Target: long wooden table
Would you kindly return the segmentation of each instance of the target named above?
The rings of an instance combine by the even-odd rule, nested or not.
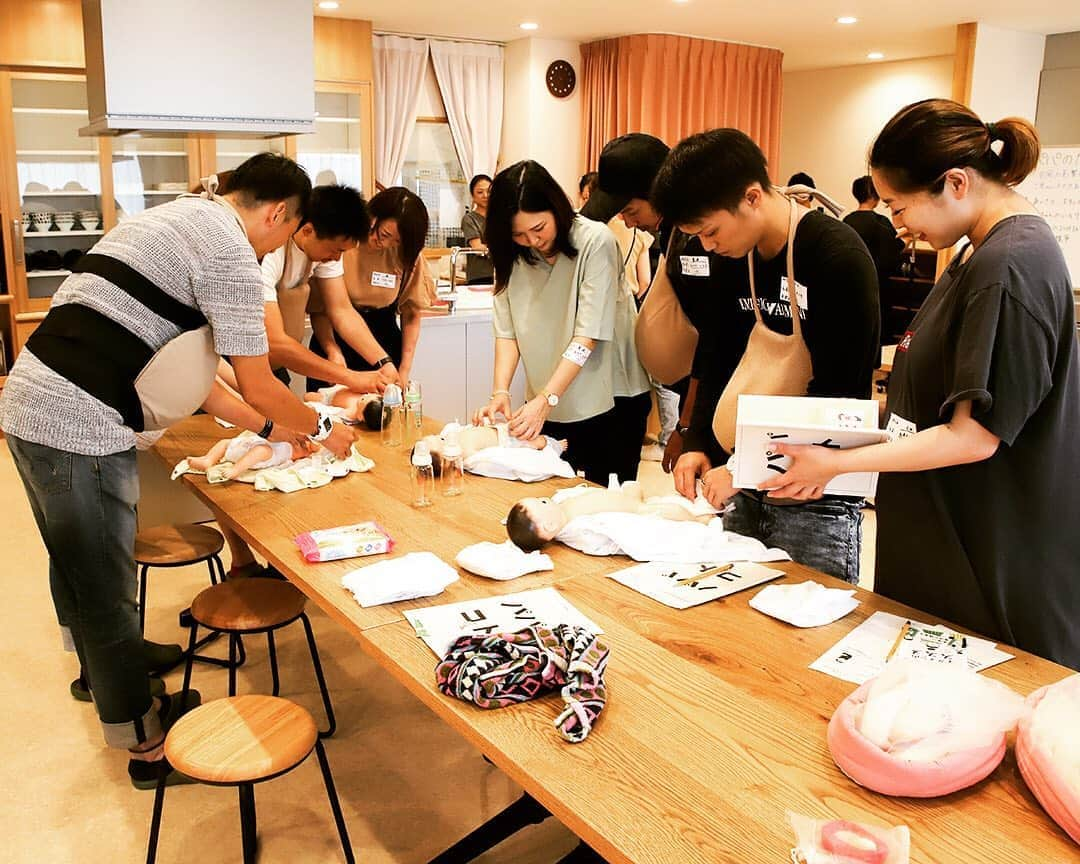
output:
[[[924,619],[916,610],[859,590],[860,608],[837,623],[807,630],[790,627],[748,607],[749,591],[682,612],[671,609],[603,577],[632,563],[624,558],[592,558],[558,545],[549,550],[556,570],[499,583],[465,573],[440,596],[363,610],[340,584],[342,574],[373,559],[308,565],[292,541],[302,531],[376,518],[397,541],[392,554],[429,549],[451,564],[456,553],[471,542],[506,538],[499,521],[518,497],[548,494],[569,480],[528,485],[468,477],[466,494],[420,512],[409,505],[408,464],[403,449],[383,449],[374,433],[360,433],[361,450],[376,461],[376,470],[291,495],[258,492],[243,484],[208,485],[204,478],[188,476],[183,480],[219,516],[355,637],[362,649],[609,861],[675,864],[694,862],[782,863],[794,842],[784,811],[911,827],[913,862],[1055,862],[1080,861],[1080,851],[1042,810],[1021,779],[1012,752],[988,779],[969,790],[933,800],[895,799],[864,790],[845,777],[833,763],[825,743],[826,723],[853,686],[809,669],[807,665],[877,609]],[[405,609],[526,590],[553,584],[569,601],[603,627],[612,652],[607,674],[609,702],[591,736],[579,745],[564,743],[551,724],[562,705],[556,696],[497,711],[484,711],[438,693],[434,681],[435,658],[401,615]],[[1015,659],[986,672],[1024,694],[1071,674],[1070,670],[1020,651]],[[171,465],[185,455],[204,453],[223,430],[202,416],[180,424],[160,441],[157,452]],[[843,584],[796,564],[783,564],[789,580],[812,578],[836,588]]]

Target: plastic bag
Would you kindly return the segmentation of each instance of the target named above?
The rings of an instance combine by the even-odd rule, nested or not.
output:
[[[841,819],[818,820],[788,811],[787,817],[796,835],[796,845],[791,851],[792,864],[910,864],[910,832],[907,826],[884,828]]]

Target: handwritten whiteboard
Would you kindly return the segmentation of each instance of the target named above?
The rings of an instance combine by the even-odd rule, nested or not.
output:
[[[1074,288],[1080,288],[1080,147],[1047,147],[1042,149],[1037,170],[1017,187],[1017,191],[1029,200],[1048,223],[1062,249],[1071,275]]]

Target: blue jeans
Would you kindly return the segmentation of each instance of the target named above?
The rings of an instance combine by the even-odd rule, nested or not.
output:
[[[39,531],[48,551],[50,588],[59,624],[77,652],[88,679],[108,745],[128,749],[157,736],[161,730],[158,716],[153,707],[138,615],[136,566],[133,557],[139,487],[134,450],[105,456],[87,456],[63,451],[8,436],[6,440],[28,497]]]
[[[798,563],[854,584],[858,583],[862,517],[862,500],[830,496],[804,504],[785,506],[767,503],[763,493],[741,491],[733,498],[734,510],[722,515],[725,530],[756,538],[768,546],[783,549]]]

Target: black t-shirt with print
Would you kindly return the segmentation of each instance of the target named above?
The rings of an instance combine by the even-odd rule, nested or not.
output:
[[[879,325],[878,286],[875,268],[865,246],[852,228],[829,216],[815,211],[804,216],[797,225],[794,241],[794,276],[807,298],[799,304],[803,335],[811,355],[813,374],[807,393],[812,396],[870,398],[873,373],[879,362]],[[747,259],[709,255],[709,276],[686,290],[687,301],[678,295],[690,319],[695,319],[687,303],[709,321],[708,336],[699,338],[699,352],[695,360],[695,376],[700,378],[686,449],[704,451],[716,465],[728,458],[712,434],[712,420],[716,404],[742,356],[755,321],[750,291]],[[782,278],[786,281],[786,244],[775,257],[764,261],[755,249],[755,286],[764,324],[774,331],[788,335],[793,334],[790,303],[782,298]],[[678,256],[673,255],[672,266],[679,266]]]
[[[971,400],[974,418],[1002,441],[990,460],[924,472],[884,474],[879,479],[876,591],[930,613],[926,621],[944,619],[1080,670],[1080,458],[1076,452],[1080,429],[1080,368],[1070,275],[1049,227],[1038,215],[1018,215],[997,223],[967,262],[959,255],[934,287],[898,348],[889,387],[886,421],[911,433],[949,421],[955,403]]]
[[[888,218],[878,213],[867,210],[856,210],[846,215],[843,221],[854,229],[866,245],[874,262],[880,280],[896,274],[900,263],[904,244],[897,236],[896,230]]]

